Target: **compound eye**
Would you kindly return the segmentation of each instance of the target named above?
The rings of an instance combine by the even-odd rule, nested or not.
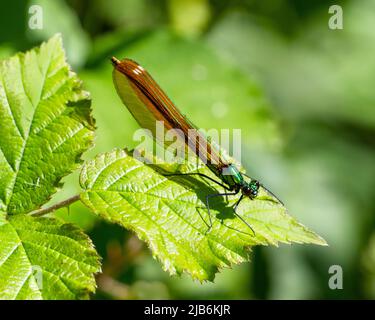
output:
[[[251,197],[254,198],[258,195],[258,191],[260,186],[260,183],[258,181],[254,180],[249,184],[251,185],[249,185]]]

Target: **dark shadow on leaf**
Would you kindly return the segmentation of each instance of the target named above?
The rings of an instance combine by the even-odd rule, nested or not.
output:
[[[216,188],[211,185],[209,181],[205,181],[205,179],[198,176],[186,175],[182,175],[178,176],[168,176],[167,178],[179,184],[185,188],[190,189],[195,192],[200,201],[205,204],[206,202],[206,197],[211,194],[222,193],[226,191],[220,186]],[[213,219],[219,219],[222,224],[224,219],[235,219],[236,217],[234,214],[232,206],[228,204],[225,196],[212,197],[209,202],[210,206],[211,213],[218,212],[217,214],[212,216]],[[202,207],[197,207],[197,211],[200,209],[204,209],[204,212],[200,211],[198,212],[206,225],[207,225],[209,219],[207,210],[206,206]],[[148,164],[148,166],[161,175],[171,174],[171,172],[164,170],[164,169],[153,164]],[[214,223],[218,221],[213,221]],[[204,219],[202,218],[204,215]]]

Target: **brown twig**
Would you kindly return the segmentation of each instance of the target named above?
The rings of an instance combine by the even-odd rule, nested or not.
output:
[[[35,211],[31,215],[35,217],[37,217],[42,216],[54,211],[63,207],[66,207],[80,199],[80,195],[79,194],[72,197],[58,203],[52,206],[47,208],[43,208]]]

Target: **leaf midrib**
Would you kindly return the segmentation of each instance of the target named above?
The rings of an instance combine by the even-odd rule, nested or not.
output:
[[[29,256],[27,252],[22,244],[22,240],[16,228],[9,222],[17,236],[17,237],[19,240],[19,247],[21,247],[27,259],[29,265],[32,266],[32,264]],[[33,277],[34,280],[37,284],[37,281],[33,275],[32,270],[30,274],[29,272],[28,274],[25,278],[16,295],[15,296],[16,299],[20,293],[26,282],[29,277]],[[38,291],[42,297],[42,293],[39,287],[38,286]]]
[[[21,152],[18,163],[16,164],[15,173],[12,183],[11,188],[12,192],[8,202],[6,205],[7,209],[11,203],[14,196],[14,189],[17,183],[22,162],[23,162],[24,156],[24,155],[29,138],[31,129],[34,122],[35,116],[36,111],[40,103],[43,91],[44,86],[47,78],[48,71],[49,71],[52,59],[53,52],[51,50],[48,57],[48,61],[45,73],[43,75],[43,79],[39,96],[39,98],[35,106],[32,104],[34,108],[30,123],[22,145]],[[24,64],[21,63],[20,57],[18,57],[20,65],[21,71],[20,69],[21,77],[22,79],[23,77],[23,68]],[[26,90],[27,89],[23,88],[26,96],[27,96]],[[7,98],[8,102],[8,103],[10,107],[10,103],[8,99]]]
[[[31,241],[23,240],[20,235],[18,231],[30,231],[30,229],[18,228],[14,227],[11,222],[8,222],[14,231],[16,235],[18,240],[17,244],[8,255],[4,261],[0,265],[0,266],[4,264],[14,253],[20,246],[25,255],[27,259],[29,265],[32,266],[32,262],[24,245],[27,244],[38,247],[42,247],[48,251],[52,251],[60,255],[64,256],[70,260],[75,262],[79,265],[84,264],[87,268],[89,272],[95,267],[86,262],[78,260],[64,253],[49,247],[44,246],[40,244]],[[74,295],[76,294],[68,286],[59,275],[47,270],[47,269],[43,268],[42,271],[44,273],[48,273],[52,275],[63,283],[64,287],[65,287]],[[19,289],[15,295],[15,298],[17,298],[25,284],[30,277],[33,277],[35,282],[37,282],[32,272],[27,274],[23,280],[23,282]],[[46,232],[46,234],[58,237],[63,237],[73,241],[75,240],[64,235],[57,234]],[[37,230],[32,230],[32,232],[40,233],[44,234],[45,233]],[[42,297],[43,296],[42,292],[40,288],[38,288],[38,291]],[[81,273],[85,276],[84,272]],[[78,242],[80,246],[82,245]]]

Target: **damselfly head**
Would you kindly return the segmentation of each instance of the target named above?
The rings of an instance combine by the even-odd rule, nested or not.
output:
[[[260,184],[257,180],[253,180],[248,183],[246,183],[241,187],[241,191],[243,195],[247,196],[251,199],[253,199],[257,197],[260,186]]]

